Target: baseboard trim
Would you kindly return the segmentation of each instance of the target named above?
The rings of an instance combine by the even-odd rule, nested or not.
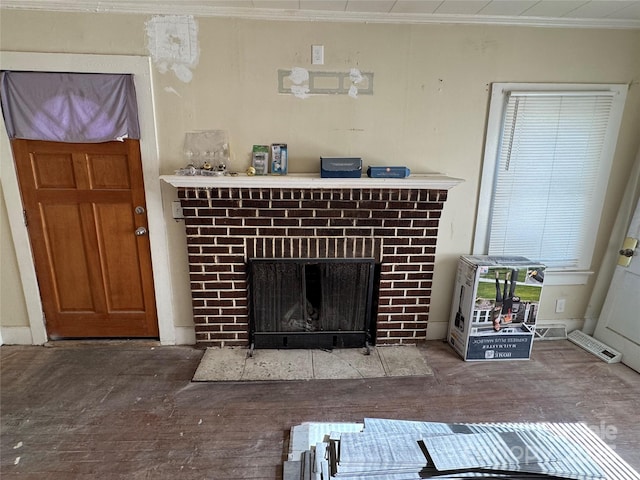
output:
[[[30,327],[0,327],[0,344],[5,345],[33,345],[32,335]]]
[[[448,328],[449,322],[445,322],[429,321],[427,325],[426,336],[426,340],[442,340],[446,339],[447,335]]]
[[[174,327],[175,337],[175,345],[194,345],[196,342],[195,327]]]

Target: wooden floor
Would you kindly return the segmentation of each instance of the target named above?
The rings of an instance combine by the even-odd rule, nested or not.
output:
[[[443,342],[428,342],[425,348],[428,361],[435,372],[433,376],[353,380],[327,380],[245,383],[190,383],[203,351],[188,347],[163,347],[142,343],[88,344],[58,344],[53,347],[0,347],[0,399],[1,437],[0,475],[1,479],[253,479],[268,480],[281,478],[290,426],[307,421],[360,421],[365,417],[457,422],[505,421],[522,422],[587,422],[634,468],[640,471],[640,375],[621,364],[608,365],[566,341],[537,341],[531,361],[491,363],[464,363]]]

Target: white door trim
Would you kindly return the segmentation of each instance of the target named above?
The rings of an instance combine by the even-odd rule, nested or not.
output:
[[[62,54],[20,52],[0,52],[0,69],[7,70],[110,73],[124,73],[133,74],[136,88],[141,136],[140,144],[148,218],[156,302],[160,340],[162,344],[175,344],[174,310],[168,250],[166,225],[164,221],[159,175],[160,169],[156,130],[151,62],[148,57],[112,55]],[[44,344],[47,339],[40,296],[28,234],[22,218],[22,205],[15,167],[9,141],[2,116],[0,116],[0,175],[26,303],[33,344]]]

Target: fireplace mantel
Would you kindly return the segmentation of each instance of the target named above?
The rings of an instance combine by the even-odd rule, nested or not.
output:
[[[301,174],[250,176],[245,174],[218,176],[209,176],[164,175],[159,178],[175,187],[188,188],[292,188],[315,189],[350,189],[357,188],[368,189],[375,188],[435,190],[449,190],[464,181],[458,178],[450,177],[443,174],[434,173],[432,174],[413,174],[406,178],[371,178],[367,177],[355,178],[322,178],[317,174]]]
[[[198,345],[217,347],[249,346],[255,338],[250,338],[250,322],[248,276],[248,262],[257,259],[373,259],[379,272],[374,294],[377,299],[374,328],[371,333],[376,345],[414,343],[426,339],[439,220],[450,189],[464,181],[441,174],[418,174],[405,178],[322,178],[317,174],[290,174],[285,176],[189,176],[167,175],[159,178],[176,188],[184,216],[196,338]]]

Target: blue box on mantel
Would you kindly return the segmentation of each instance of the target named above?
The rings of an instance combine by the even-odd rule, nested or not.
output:
[[[320,156],[320,162],[321,178],[360,178],[362,173],[362,159],[359,157],[324,157]]]
[[[404,166],[370,166],[367,170],[368,177],[373,178],[404,178],[409,177],[410,173],[410,169]]]

